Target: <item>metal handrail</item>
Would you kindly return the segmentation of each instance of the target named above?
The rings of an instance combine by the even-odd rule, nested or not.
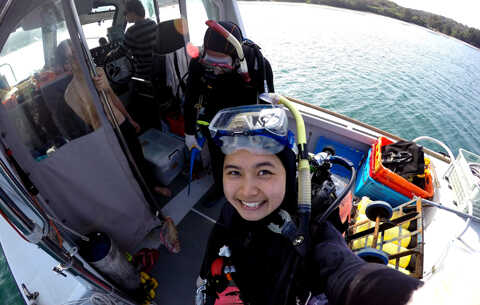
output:
[[[364,128],[371,130],[377,133],[392,139],[396,141],[407,141],[407,140],[395,135],[383,130],[362,122],[347,116],[334,112],[322,107],[315,105],[299,100],[290,97],[286,97],[291,101],[299,104],[330,115],[339,118],[348,122],[353,123]],[[431,150],[424,147],[424,151],[430,155],[442,161],[449,163],[452,161],[445,156],[437,152]]]
[[[10,69],[15,81],[16,84],[18,81],[15,74],[13,69],[12,66],[8,63],[2,63],[4,64],[0,64],[0,68],[4,66],[8,66]]]

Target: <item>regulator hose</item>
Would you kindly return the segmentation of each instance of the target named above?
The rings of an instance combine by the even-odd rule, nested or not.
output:
[[[320,224],[324,222],[333,211],[337,208],[353,186],[356,179],[356,171],[355,167],[352,162],[342,157],[338,156],[331,156],[326,160],[332,163],[340,165],[350,170],[351,171],[351,175],[350,179],[348,183],[345,187],[342,192],[328,207],[324,213],[320,215],[315,218],[315,223]]]

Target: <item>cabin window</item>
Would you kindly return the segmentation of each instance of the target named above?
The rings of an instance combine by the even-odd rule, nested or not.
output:
[[[168,20],[177,19],[181,17],[179,6],[179,4],[177,0],[157,0],[159,7],[159,12],[160,22],[166,21]]]
[[[188,19],[188,25],[190,37],[190,42],[194,45],[199,46],[203,45],[203,39],[205,32],[207,28],[205,22],[209,19],[204,4],[202,0],[187,0],[186,4]]]
[[[11,32],[0,53],[0,95],[1,105],[9,118],[8,123],[17,134],[15,136],[22,141],[35,160],[40,161],[52,155],[70,142],[93,131],[98,125],[98,115],[95,108],[89,103],[92,99],[89,91],[83,86],[79,91],[81,95],[69,94],[74,98],[67,98],[66,92],[72,82],[72,60],[79,62],[80,58],[75,52],[69,57],[61,56],[58,50],[60,44],[67,44],[66,40],[70,38],[64,19],[63,7],[59,1],[54,2],[44,1],[42,5],[21,19],[15,30]]]
[[[154,5],[154,0],[140,0],[142,3],[145,9],[145,17],[155,21],[157,21]]]
[[[108,28],[112,27],[114,17],[117,10],[115,6],[111,5],[106,5],[93,8],[90,14],[80,16],[80,19],[85,36],[89,49],[91,49],[100,46],[99,38],[107,38]]]

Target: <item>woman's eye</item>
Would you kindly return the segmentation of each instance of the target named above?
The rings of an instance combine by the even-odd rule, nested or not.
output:
[[[231,170],[226,173],[226,174],[230,176],[239,176],[240,174],[240,172],[239,171]]]
[[[260,170],[258,173],[259,176],[272,175],[274,174],[270,171],[268,170]]]

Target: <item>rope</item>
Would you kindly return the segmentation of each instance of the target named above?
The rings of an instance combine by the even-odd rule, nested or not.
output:
[[[61,304],[64,305],[84,305],[89,303],[93,305],[116,305],[116,303],[114,299],[108,295],[99,293],[93,293],[89,298],[85,298],[71,301]]]
[[[116,305],[117,303],[113,298],[111,295],[99,293],[94,293],[89,297],[71,301],[61,304],[64,305],[84,305],[88,304],[95,305]],[[149,305],[157,305],[154,301],[150,301]]]

